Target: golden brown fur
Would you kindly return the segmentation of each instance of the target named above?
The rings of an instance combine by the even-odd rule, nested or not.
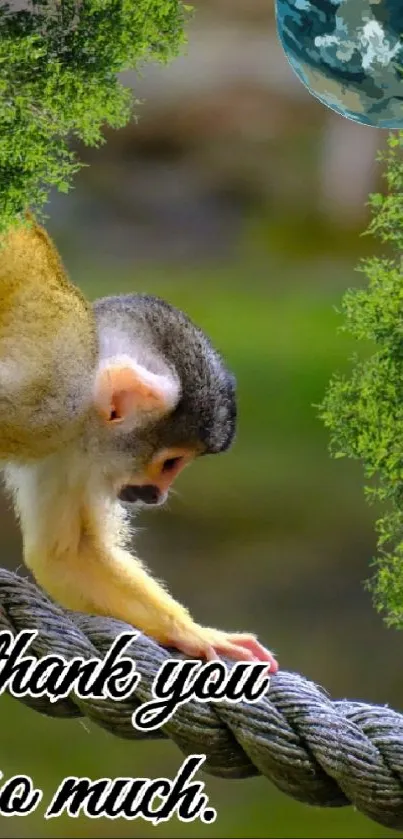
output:
[[[26,224],[12,228],[3,242],[0,252],[0,458],[25,460],[44,455],[59,447],[62,441],[71,437],[77,424],[83,420],[88,401],[84,395],[96,363],[97,350],[93,310],[81,293],[67,278],[59,256],[46,232],[29,218]]]

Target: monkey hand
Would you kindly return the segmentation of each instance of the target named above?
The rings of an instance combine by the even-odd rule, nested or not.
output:
[[[192,622],[191,624],[175,628],[171,642],[176,648],[188,656],[205,658],[209,660],[217,660],[220,654],[231,659],[252,662],[268,662],[268,668],[273,675],[278,669],[278,663],[271,653],[261,645],[253,634],[235,633],[230,633],[200,626]]]

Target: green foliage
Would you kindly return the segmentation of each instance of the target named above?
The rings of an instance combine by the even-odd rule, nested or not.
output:
[[[386,194],[370,195],[372,218],[367,232],[375,235],[390,246],[391,256],[383,258],[372,257],[362,262],[358,268],[368,279],[367,287],[348,291],[343,300],[344,330],[365,343],[365,353],[354,358],[350,377],[334,376],[321,407],[321,416],[331,435],[331,451],[334,456],[356,458],[362,462],[367,483],[365,489],[368,500],[380,504],[383,514],[376,523],[378,538],[378,555],[374,561],[376,572],[370,583],[376,607],[384,613],[388,624],[403,628],[403,260],[403,131],[389,134],[387,150],[377,158],[385,163]]]
[[[82,165],[68,146],[69,137],[75,137],[91,147],[103,143],[102,129],[105,124],[117,129],[126,124],[132,114],[133,96],[120,82],[117,75],[121,71],[138,68],[145,61],[167,61],[177,53],[184,40],[184,27],[189,8],[179,0],[55,0],[28,0],[26,10],[12,11],[12,5],[0,0],[0,231],[4,230],[27,206],[38,212],[46,201],[51,186],[65,193],[70,187],[72,176]]]

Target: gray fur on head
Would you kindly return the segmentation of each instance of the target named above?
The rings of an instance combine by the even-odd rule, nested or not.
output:
[[[187,315],[162,299],[150,295],[134,294],[98,299],[93,305],[98,328],[100,355],[102,360],[121,353],[130,354],[133,359],[154,373],[169,375],[178,381],[180,392],[178,403],[171,413],[158,422],[152,433],[156,444],[163,446],[202,444],[205,453],[217,453],[226,450],[233,441],[236,427],[236,407],[235,380],[209,339],[199,327],[195,325]]]

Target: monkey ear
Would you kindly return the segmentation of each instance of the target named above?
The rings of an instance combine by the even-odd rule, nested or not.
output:
[[[168,412],[176,404],[179,394],[179,388],[175,381],[167,375],[159,375],[152,373],[145,368],[130,359],[130,361],[114,362],[107,363],[98,371],[95,384],[94,403],[97,411],[105,420],[111,423],[120,423],[149,413],[161,416]]]

